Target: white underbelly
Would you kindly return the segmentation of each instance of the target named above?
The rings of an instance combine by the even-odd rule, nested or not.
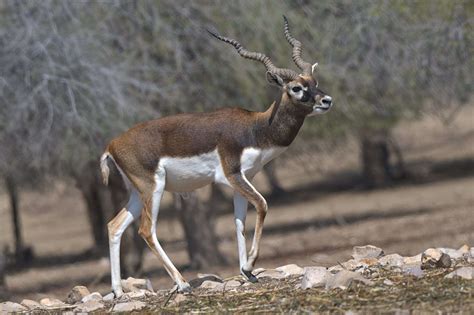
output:
[[[197,189],[217,181],[220,181],[223,176],[222,166],[216,149],[214,151],[196,156],[180,158],[172,157],[165,157],[161,158],[159,164],[165,169],[166,177],[165,190],[175,192],[189,192]]]
[[[166,177],[165,190],[173,192],[189,192],[205,186],[214,182],[230,186],[224,174],[220,159],[216,149],[214,151],[190,157],[164,157],[160,159],[159,166],[165,169]],[[287,147],[276,147],[267,149],[251,148],[245,148],[241,156],[241,169],[243,174],[250,179],[261,170],[264,165],[284,151]]]

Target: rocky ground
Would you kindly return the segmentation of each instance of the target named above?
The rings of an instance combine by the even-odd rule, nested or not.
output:
[[[292,264],[272,269],[259,268],[253,271],[259,280],[256,284],[247,282],[240,276],[236,276],[224,279],[214,274],[202,274],[189,282],[194,289],[191,294],[178,294],[175,289],[154,292],[150,280],[129,278],[122,281],[125,294],[117,300],[112,293],[104,296],[97,292],[91,292],[84,286],[75,286],[64,301],[51,298],[44,298],[39,301],[24,300],[20,303],[6,302],[0,304],[0,313],[67,313],[90,312],[96,313],[131,312],[149,313],[162,312],[249,312],[284,313],[292,311],[303,312],[382,312],[396,313],[409,311],[416,313],[420,312],[469,313],[474,312],[474,248],[465,245],[458,249],[446,248],[431,248],[415,256],[406,257],[396,254],[385,255],[382,249],[371,245],[354,247],[351,259],[328,268],[317,266],[302,267]]]

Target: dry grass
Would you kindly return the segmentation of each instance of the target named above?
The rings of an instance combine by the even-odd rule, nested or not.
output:
[[[422,278],[407,276],[388,270],[380,270],[379,275],[373,279],[376,285],[368,286],[360,284],[354,285],[345,290],[337,289],[328,291],[320,288],[306,290],[296,289],[296,285],[300,283],[300,278],[293,278],[285,280],[277,280],[263,279],[255,286],[240,288],[233,292],[229,291],[225,292],[213,293],[198,290],[184,301],[178,304],[174,303],[174,295],[163,294],[158,298],[149,299],[146,313],[269,313],[298,313],[329,312],[343,313],[347,311],[366,313],[392,313],[398,310],[408,310],[415,313],[472,313],[474,309],[474,283],[468,280],[456,279],[443,279],[448,270],[436,270],[430,271]],[[394,283],[390,286],[383,284],[384,279],[389,279]]]

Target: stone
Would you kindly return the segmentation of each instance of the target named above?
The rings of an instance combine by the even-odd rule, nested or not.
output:
[[[295,264],[289,264],[277,268],[274,270],[276,270],[283,273],[285,277],[294,276],[300,276],[304,274],[304,268],[301,267]]]
[[[112,292],[108,294],[103,297],[103,301],[110,302],[108,301],[113,301],[115,297],[115,294]]]
[[[141,301],[130,301],[132,302],[127,302],[119,303],[114,306],[112,310],[112,312],[126,312],[139,311],[146,307],[146,303],[145,303]]]
[[[360,274],[356,272],[351,271],[343,270],[334,275],[327,280],[326,285],[326,289],[336,289],[334,288],[346,289],[353,283],[358,282],[362,283],[366,285],[373,285],[373,282],[365,278]]]
[[[134,291],[138,291],[142,289],[150,291],[154,291],[150,280],[148,279],[138,279],[131,277],[130,277],[125,280],[121,280],[121,282],[124,293],[126,293]]]
[[[403,257],[403,264],[406,265],[412,265],[421,264],[421,260],[422,254],[418,254],[418,255],[406,257]]]
[[[253,270],[252,273],[256,276],[261,273],[265,271],[267,269],[263,268],[257,268]]]
[[[224,286],[224,284],[220,282],[206,280],[201,284],[200,288],[201,288],[213,291],[219,291],[223,290]]]
[[[81,301],[84,297],[90,294],[90,292],[87,287],[83,286],[76,286],[72,288],[72,289],[69,293],[66,300],[68,304],[74,304]]]
[[[234,289],[241,286],[241,282],[240,282],[236,280],[231,280],[224,283],[224,289],[228,290],[229,289]]]
[[[341,263],[342,267],[342,270],[348,270],[353,271],[357,269],[359,264],[357,260],[353,259],[351,259],[345,262]]]
[[[329,270],[330,272],[335,274],[336,273],[342,270],[344,270],[344,269],[341,265],[337,264],[337,265],[332,266],[328,268],[328,272]]]
[[[184,301],[188,300],[188,296],[184,294],[177,294],[173,301],[169,304],[174,305],[179,305],[181,303],[186,302]]]
[[[451,266],[451,259],[449,255],[442,252],[441,250],[433,248],[429,248],[423,252],[421,259],[421,268],[423,269],[442,268],[447,268]]]
[[[450,258],[455,260],[462,259],[463,257],[463,251],[451,248],[436,248],[439,250],[443,253],[444,253],[450,256]]]
[[[317,287],[323,287],[331,276],[332,276],[329,270],[328,270],[324,267],[305,267],[303,276],[301,284],[301,289],[307,289]]]
[[[96,300],[90,300],[88,301],[83,303],[77,304],[77,306],[75,309],[76,312],[85,312],[87,313],[96,311],[104,308],[104,304]]]
[[[281,279],[285,278],[285,277],[284,273],[274,269],[268,269],[258,274],[256,277],[260,279],[261,278]]]
[[[102,301],[103,299],[102,295],[98,292],[94,292],[84,297],[83,298],[81,301],[83,303],[85,303],[89,301]]]
[[[449,278],[447,279],[458,277],[465,279],[470,280],[474,279],[474,267],[470,266],[468,267],[462,267],[457,269],[445,276],[445,278]]]
[[[216,279],[211,281],[223,282],[223,278],[218,275],[214,274],[208,274],[198,273],[197,276],[199,278],[205,278],[209,280],[214,279]]]
[[[223,281],[221,277],[211,274],[198,274],[198,278],[190,280],[189,283],[192,288],[197,288],[201,286],[204,281],[209,281],[218,282],[222,283]]]
[[[418,278],[422,277],[424,274],[420,264],[411,264],[409,265],[403,265],[401,268],[402,273],[414,276]]]
[[[30,310],[41,309],[43,308],[41,304],[33,300],[25,299],[20,303],[20,304],[26,307]]]
[[[71,307],[71,306],[57,299],[53,298],[44,298],[40,300],[40,304],[45,307],[51,309],[58,309]]]
[[[470,247],[466,244],[465,244],[459,248],[458,251],[463,254],[469,254],[470,250]]]
[[[21,312],[28,311],[28,308],[20,304],[8,301],[6,302],[0,303],[0,314],[5,314]]]
[[[130,299],[138,299],[146,297],[148,291],[142,289],[142,290],[125,293],[124,296]]]
[[[354,246],[352,256],[355,260],[359,260],[365,258],[378,258],[384,255],[384,253],[382,249],[372,245],[368,245],[364,246]]]
[[[387,279],[386,278],[383,282],[384,285],[391,286],[395,284],[391,281],[392,280]]]
[[[390,254],[380,258],[378,261],[382,266],[395,267],[401,267],[404,263],[404,259],[401,255],[397,254]]]

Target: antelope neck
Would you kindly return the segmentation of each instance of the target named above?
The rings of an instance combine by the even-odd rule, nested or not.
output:
[[[278,101],[273,102],[266,112],[261,113],[261,117],[257,127],[256,138],[258,144],[263,147],[270,146],[289,146],[293,141],[297,135],[303,123],[306,116],[306,113],[289,102],[288,101],[286,96],[283,96],[280,102]]]

